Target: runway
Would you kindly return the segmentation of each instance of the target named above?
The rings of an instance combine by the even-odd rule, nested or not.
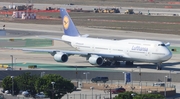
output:
[[[135,7],[128,7],[118,6],[114,6],[120,8],[121,13],[124,13],[125,10],[130,9],[134,9],[135,13],[138,13],[139,11],[143,13],[144,14],[149,14],[147,13],[156,14],[178,14],[179,16],[179,9],[173,9],[157,8],[151,8]],[[95,8],[112,8],[112,6],[100,6],[102,5],[95,6],[79,5],[72,5],[56,4],[41,4],[35,3],[34,6],[34,8],[41,9],[43,9],[49,6],[51,6],[57,8],[61,7],[70,9],[79,8],[83,8],[85,10],[93,10]],[[12,3],[6,2],[2,2],[1,1],[0,6],[7,6],[11,5]],[[24,3],[16,3],[14,2],[13,4],[16,5],[24,5]]]
[[[117,30],[99,29],[82,27],[78,27],[80,33],[83,34],[89,34],[93,37],[97,37],[113,39],[135,38],[148,39],[161,40],[165,42],[170,42],[172,47],[173,46],[180,46],[180,39],[179,41],[180,36],[176,35],[161,34],[151,33],[140,32],[124,31]],[[14,50],[1,49],[0,54],[1,54],[0,58],[0,62],[3,63],[9,63],[11,62],[10,55],[12,55],[16,58],[17,58],[16,62],[19,63],[33,63],[54,64],[58,65],[57,64],[68,66],[83,66],[94,67],[87,62],[85,58],[77,56],[71,56],[69,57],[69,61],[65,63],[58,63],[54,61],[53,57],[49,54],[28,53],[20,51]],[[37,35],[46,35],[58,38],[59,37],[60,38],[63,33],[62,28],[61,30],[62,25],[40,25],[28,24],[12,23],[8,23],[0,22],[0,24],[5,24],[7,25],[6,29],[8,36],[5,38],[37,38]],[[130,71],[137,68],[137,66],[141,66],[144,73],[145,72],[169,72],[169,70],[179,71],[180,70],[179,66],[180,62],[179,56],[178,54],[174,54],[171,60],[168,61],[163,64],[164,68],[163,70],[159,71],[156,70],[154,65],[149,63],[137,63],[132,67],[127,67],[123,66],[119,67],[115,67],[111,68],[111,70]],[[59,41],[54,41],[54,46],[48,47],[44,47],[42,48],[50,49],[71,50],[75,50],[68,45],[64,43]]]
[[[153,33],[139,32],[129,31],[117,30],[103,29],[91,28],[81,27],[77,27],[79,31],[82,35],[84,34],[88,34],[92,37],[104,38],[115,39],[127,39],[132,38],[141,39],[145,39],[160,40],[166,43],[166,42],[170,42],[172,45],[173,46],[179,46],[180,44],[180,37],[179,35],[169,34],[163,34]],[[34,36],[34,37],[38,35],[51,35],[52,37],[57,36],[61,37],[62,34],[63,36],[63,31],[61,23],[60,25],[47,25],[35,24],[37,25],[31,24],[16,23],[0,22],[1,25],[6,24],[6,28],[7,32],[11,33],[11,35],[16,36],[16,33],[18,37],[19,36],[18,33],[21,33],[20,37],[29,36]]]

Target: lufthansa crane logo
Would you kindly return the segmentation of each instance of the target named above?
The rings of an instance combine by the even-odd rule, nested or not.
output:
[[[69,25],[69,20],[68,16],[64,16],[63,21],[63,23],[64,29],[68,29]]]

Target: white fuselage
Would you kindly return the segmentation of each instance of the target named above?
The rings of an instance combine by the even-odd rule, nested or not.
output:
[[[134,61],[147,62],[160,63],[169,60],[172,56],[172,54],[170,50],[165,46],[164,46],[162,42],[158,41],[146,40],[134,39],[116,40],[101,39],[95,38],[77,37],[72,37],[64,35],[63,34],[62,39],[71,42],[71,46],[80,51],[89,52],[94,52],[104,54],[110,54],[123,56],[120,61]]]

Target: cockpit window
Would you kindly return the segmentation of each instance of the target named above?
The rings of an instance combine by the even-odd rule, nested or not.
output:
[[[165,46],[165,44],[158,44],[158,46]]]

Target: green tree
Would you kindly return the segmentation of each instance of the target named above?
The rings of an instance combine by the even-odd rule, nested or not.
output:
[[[118,94],[118,96],[115,96],[114,99],[165,99],[163,98],[165,97],[160,94],[139,94],[132,92],[126,92]]]
[[[4,90],[10,90],[12,87],[12,80],[10,76],[8,76],[4,78],[2,82],[2,86]]]
[[[8,90],[11,94],[12,92],[12,80],[11,76],[8,76],[4,78],[2,82],[3,91],[4,90]],[[14,77],[13,80],[13,85],[14,95],[17,95],[19,93],[19,89],[17,85],[16,77]]]
[[[17,76],[16,75],[13,79],[14,93],[14,95],[17,95],[18,94],[20,90],[24,91],[26,90],[30,92],[32,96],[33,94],[33,97],[36,93],[35,86],[34,88],[35,82],[35,81],[40,77],[36,75],[32,75],[29,73],[24,73],[24,74]],[[2,83],[4,91],[5,90],[9,90],[12,94],[12,80],[11,76],[8,76],[4,78]]]
[[[54,98],[55,99],[60,98],[67,93],[71,93],[73,91],[74,87],[73,83],[72,83],[68,80],[65,79],[59,75],[53,74],[47,74],[42,77],[38,79],[37,80],[35,84],[36,91],[39,92],[44,92],[47,96],[52,98],[53,96]],[[54,91],[53,88],[53,84],[52,86],[51,82],[55,82],[54,87]],[[58,97],[55,97],[55,94],[58,94]]]
[[[165,98],[163,95],[159,94],[152,94],[148,93],[150,94],[140,94],[136,95],[133,99],[165,99]]]
[[[16,79],[18,88],[22,90],[23,91],[27,90],[27,91],[31,93],[32,97],[33,96],[37,93],[36,92],[34,85],[35,87],[35,81],[40,77],[36,75],[32,75],[31,73],[24,73],[24,74],[17,76]]]
[[[40,77],[36,75],[32,75],[31,73],[24,73],[24,74],[17,76],[13,77],[14,95],[16,95],[18,94],[20,90],[24,91],[26,90],[31,93],[32,96],[36,96],[34,95],[38,92],[44,92],[47,96],[51,97],[54,96],[54,99],[59,98],[61,98],[64,94],[69,93],[73,91],[74,87],[73,83],[72,83],[68,80],[65,79],[59,75],[51,74],[44,75],[44,76],[40,78]],[[3,79],[2,86],[4,90],[10,90],[8,91],[12,92],[12,78],[9,76],[8,76]],[[53,87],[51,83],[51,82],[55,82],[54,86],[54,90],[52,89]],[[58,94],[58,97],[55,97],[55,94]]]
[[[133,99],[132,93],[133,94],[137,94],[133,92],[127,92],[129,91],[122,93],[117,94],[119,95],[117,96],[115,96],[114,99]]]

